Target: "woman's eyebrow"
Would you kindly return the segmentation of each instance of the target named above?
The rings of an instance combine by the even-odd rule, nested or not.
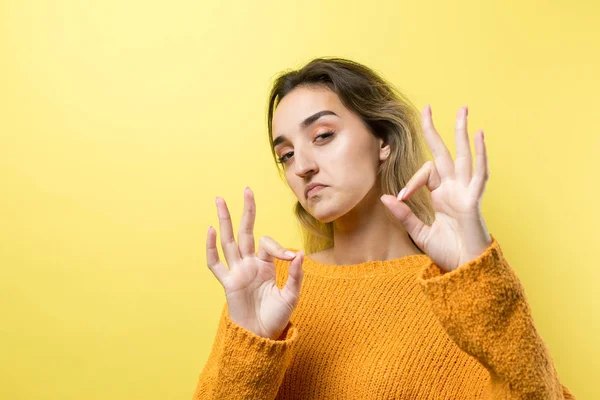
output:
[[[316,113],[308,117],[298,125],[302,130],[308,128],[312,124],[322,117],[326,115],[333,115],[338,116],[336,113],[330,110],[324,110]],[[288,139],[282,135],[273,140],[273,148]]]
[[[324,110],[316,113],[306,118],[300,125],[300,129],[305,129],[317,120],[323,116],[328,115],[333,115],[337,116],[338,115],[334,112],[329,110]]]

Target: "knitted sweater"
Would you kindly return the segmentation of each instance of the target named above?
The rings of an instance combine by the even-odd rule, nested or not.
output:
[[[492,234],[492,244],[478,257],[445,274],[426,254],[414,254],[391,260],[366,262],[342,266],[319,263],[306,256],[303,263],[304,276],[298,303],[283,334],[276,340],[258,336],[232,322],[224,305],[211,352],[198,380],[193,399],[200,399],[440,399],[575,399],[560,382],[548,349],[535,328],[522,285],[504,257],[496,239]],[[277,287],[284,288],[290,261],[276,259]]]

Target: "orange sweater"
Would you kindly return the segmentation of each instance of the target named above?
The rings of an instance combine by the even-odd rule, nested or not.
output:
[[[448,273],[443,273],[427,255],[419,254],[383,261],[369,261],[358,264],[338,266],[319,263],[306,256],[303,263],[304,277],[298,304],[280,340],[260,337],[232,322],[228,316],[227,303],[223,308],[212,350],[200,375],[193,399],[457,399],[575,399],[560,382],[549,352],[535,328],[522,285],[504,257],[496,239],[492,236],[493,243],[477,258]],[[277,286],[283,289],[290,261],[276,260]]]

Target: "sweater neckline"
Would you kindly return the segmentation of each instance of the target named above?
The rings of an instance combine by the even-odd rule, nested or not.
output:
[[[409,271],[414,272],[414,270],[424,266],[432,259],[426,254],[412,254],[407,256],[386,260],[375,260],[354,264],[348,264],[340,265],[317,262],[309,255],[305,255],[302,268],[304,272],[313,275],[317,275],[325,277],[342,278],[359,278],[396,273],[404,271]]]

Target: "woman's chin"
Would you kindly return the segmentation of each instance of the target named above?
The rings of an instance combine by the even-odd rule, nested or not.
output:
[[[312,204],[310,209],[310,214],[316,219],[322,223],[328,223],[333,221],[340,217],[343,213],[339,207],[332,207],[330,202],[321,202]]]

